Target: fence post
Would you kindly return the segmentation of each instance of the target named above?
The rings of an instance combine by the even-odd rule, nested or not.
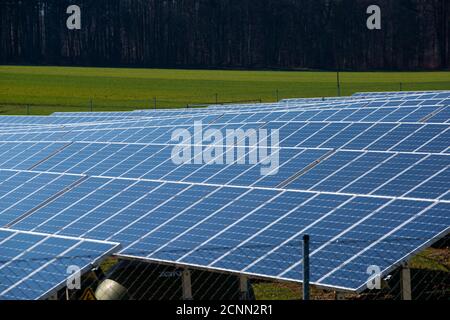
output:
[[[279,100],[279,91],[280,90],[276,89],[276,99],[277,103]]]
[[[400,91],[403,91],[403,85],[401,81],[399,84]]]
[[[90,102],[90,112],[94,111],[93,110],[93,101],[91,97]]]
[[[309,239],[310,241],[309,235],[304,235],[303,238],[303,300],[309,300],[310,298],[310,273],[309,248]]]
[[[340,77],[340,73],[338,69],[337,74],[337,89],[338,97],[342,96],[341,95]]]
[[[30,115],[30,106],[28,105],[26,106],[27,110],[27,115]]]

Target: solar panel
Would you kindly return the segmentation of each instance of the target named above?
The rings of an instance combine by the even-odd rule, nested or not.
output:
[[[66,285],[66,281],[74,274],[69,268],[75,266],[81,274],[87,271],[94,265],[98,264],[104,257],[109,255],[118,249],[119,244],[97,241],[57,236],[0,228],[0,300],[28,300],[45,299]]]

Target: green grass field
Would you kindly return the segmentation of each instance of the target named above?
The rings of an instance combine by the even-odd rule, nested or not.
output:
[[[218,102],[223,102],[260,99],[264,102],[276,101],[278,89],[278,98],[337,96],[336,72],[304,72],[181,70],[92,68],[50,67],[0,66],[0,114],[27,114],[27,104],[31,114],[47,114],[57,111],[89,111],[92,98],[94,111],[105,111],[153,108],[154,104],[153,98],[157,97],[157,107],[183,107],[188,104],[209,103],[215,102],[217,93]],[[348,95],[360,91],[398,91],[402,82],[403,90],[437,90],[450,89],[450,72],[369,72],[365,73],[343,72],[341,76],[341,95]]]

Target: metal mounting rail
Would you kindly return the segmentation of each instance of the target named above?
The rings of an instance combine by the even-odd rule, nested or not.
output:
[[[2,227],[6,228],[10,228],[13,227],[13,226],[31,215],[35,212],[48,204],[61,196],[67,192],[71,190],[76,187],[88,178],[90,176],[82,176],[82,177],[73,183],[62,190],[58,192],[41,203],[35,207],[31,209],[15,219],[4,226]]]
[[[222,118],[225,114],[226,113],[223,113],[221,114],[215,119],[210,122],[209,121],[209,125],[211,125],[215,123],[217,123],[218,120]]]
[[[433,117],[445,109],[445,106],[441,106],[441,107],[431,113],[419,120],[419,122],[424,122],[424,123],[426,122]]]
[[[265,121],[261,123],[263,124],[258,128],[261,129],[262,129],[266,127],[266,125],[270,123],[270,121]]]
[[[307,166],[303,169],[287,179],[278,185],[277,186],[276,188],[280,188],[280,189],[284,188],[289,184],[304,174],[309,171],[320,163],[325,160],[331,156],[335,153],[336,153],[337,149],[334,149],[329,151],[325,154]]]
[[[73,144],[73,142],[69,142],[60,148],[56,150],[49,155],[43,159],[39,161],[29,168],[26,170],[32,170],[41,164],[49,159],[62,151],[68,147]]]

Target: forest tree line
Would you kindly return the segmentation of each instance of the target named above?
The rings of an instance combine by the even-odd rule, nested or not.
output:
[[[317,69],[367,70],[395,70],[448,69],[450,62],[450,1],[446,0],[0,0],[0,64],[118,66],[176,68]],[[381,30],[369,30],[365,24],[369,16],[366,12],[368,5],[377,4],[381,9]],[[81,30],[69,30],[66,25],[68,6],[76,4],[81,8]]]

